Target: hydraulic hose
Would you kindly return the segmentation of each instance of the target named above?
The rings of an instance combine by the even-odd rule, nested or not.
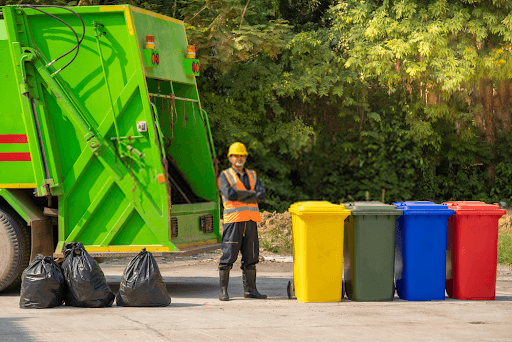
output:
[[[72,63],[75,59],[78,54],[80,45],[84,38],[85,34],[85,25],[80,15],[74,11],[68,8],[63,6],[53,5],[41,5],[23,4],[19,4],[18,7],[24,7],[33,9],[51,17],[58,20],[64,24],[71,30],[75,37],[77,42],[75,46],[71,49],[57,58],[50,62],[47,66],[49,66],[70,53],[75,50],[76,50],[75,54],[71,60],[65,65],[54,73],[53,73],[52,77],[59,73]],[[50,8],[58,8],[66,10],[74,14],[80,21],[82,25],[82,36],[79,40],[76,32],[68,23],[56,16],[40,9],[37,7]]]

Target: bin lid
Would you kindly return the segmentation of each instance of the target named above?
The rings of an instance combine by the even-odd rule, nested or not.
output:
[[[332,214],[343,215],[347,216],[350,215],[350,211],[346,209],[343,204],[334,204],[327,201],[308,201],[304,202],[297,202],[292,204],[288,210],[290,213],[299,215],[304,214]]]
[[[479,201],[454,201],[450,202],[443,202],[449,209],[454,209],[456,213],[459,212],[462,214],[474,214],[497,215],[502,216],[506,214],[506,209],[501,209],[497,203],[491,204],[487,204],[483,202]]]
[[[389,205],[378,202],[353,202],[349,203],[344,203],[345,208],[351,211],[351,215],[394,215],[398,216],[402,215],[403,211],[398,209],[393,205]]]
[[[451,216],[456,212],[451,209],[445,204],[436,204],[432,202],[426,201],[405,201],[403,202],[395,202],[394,204],[397,209],[403,210],[403,215],[419,215],[423,214],[434,215],[446,215]]]

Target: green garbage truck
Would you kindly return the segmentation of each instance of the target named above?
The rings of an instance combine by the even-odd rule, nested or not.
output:
[[[219,198],[216,180],[216,157],[206,111],[201,106],[195,78],[201,71],[194,47],[188,44],[184,22],[129,5],[110,6],[66,7],[47,5],[14,5],[0,8],[0,291],[18,284],[24,267],[39,253],[63,259],[63,247],[70,241],[81,242],[93,257],[134,256],[144,247],[156,256],[182,255],[219,248]]]

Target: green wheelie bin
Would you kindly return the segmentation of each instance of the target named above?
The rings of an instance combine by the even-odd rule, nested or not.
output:
[[[359,301],[379,301],[392,300],[394,296],[394,261],[395,239],[395,221],[403,212],[392,205],[388,205],[377,202],[357,202],[345,204],[345,208],[351,211],[345,222],[344,239],[344,278],[346,294],[350,300]]]

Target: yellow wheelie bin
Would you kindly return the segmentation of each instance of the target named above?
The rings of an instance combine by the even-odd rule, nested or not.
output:
[[[294,281],[295,295],[298,301],[305,302],[341,302],[342,294],[343,245],[344,221],[350,213],[343,204],[339,205],[324,201],[311,201],[309,202],[300,202],[292,204],[289,209],[292,215],[293,256],[294,264]]]

